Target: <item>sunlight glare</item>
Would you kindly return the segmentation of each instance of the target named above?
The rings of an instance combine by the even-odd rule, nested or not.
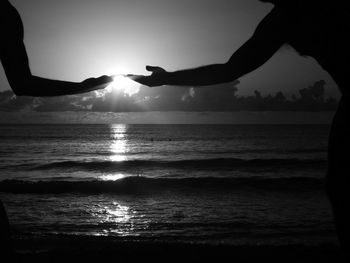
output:
[[[93,213],[100,223],[105,223],[114,224],[104,229],[99,233],[94,234],[96,235],[103,236],[107,236],[111,234],[116,234],[119,236],[127,236],[134,233],[134,218],[138,214],[129,207],[130,206],[120,204],[119,202],[112,202],[114,203],[98,206],[94,209]]]
[[[106,210],[108,214],[113,221],[117,223],[124,223],[130,221],[131,218],[133,213],[132,212],[130,209],[130,207],[123,205],[117,203],[117,202],[113,202],[113,207],[105,207]]]
[[[104,181],[117,181],[127,177],[125,174],[109,174],[107,175],[100,176],[102,177],[100,178]]]
[[[128,149],[127,148],[127,144],[128,142],[126,134],[127,132],[127,126],[122,124],[118,124],[120,125],[115,125],[111,126],[112,131],[111,132],[112,139],[111,141],[110,150],[112,154],[109,159],[114,162],[122,162],[127,160],[126,154]]]
[[[141,85],[125,76],[124,74],[118,74],[113,76],[113,80],[115,80],[106,88],[111,92],[115,91],[117,92],[121,92],[125,95],[132,96],[138,93],[140,89]]]

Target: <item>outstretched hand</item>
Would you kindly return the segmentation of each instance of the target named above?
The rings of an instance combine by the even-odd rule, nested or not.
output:
[[[168,73],[167,71],[160,67],[150,66],[146,66],[146,70],[150,72],[152,72],[152,74],[148,76],[140,75],[135,75],[131,74],[127,75],[127,77],[143,85],[145,85],[149,87],[161,86],[166,84],[167,83]]]
[[[96,78],[90,78],[85,80],[81,82],[82,88],[84,91],[85,92],[93,91],[103,89],[107,87],[112,81],[113,83],[113,79],[111,76],[103,75],[103,76]]]

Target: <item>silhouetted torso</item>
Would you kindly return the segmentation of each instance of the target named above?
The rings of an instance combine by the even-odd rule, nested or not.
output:
[[[288,5],[275,7],[272,12],[276,12],[276,22],[281,28],[280,32],[283,32],[286,43],[293,47],[298,53],[304,56],[309,56],[315,58],[324,69],[329,72],[339,86],[341,92],[345,95],[350,92],[345,87],[347,81],[347,77],[350,73],[348,66],[350,55],[349,49],[350,43],[348,39],[349,30],[349,26],[343,16],[345,12],[341,12],[333,5],[329,5],[323,4],[315,5],[299,3],[301,1],[297,1]]]
[[[347,21],[347,17],[350,12],[347,4],[340,1],[308,1],[303,1],[309,4],[295,0],[288,8],[284,7],[276,7],[279,15],[275,22],[279,21],[285,30],[280,30],[284,35],[286,42],[294,48],[301,54],[315,58],[319,63],[334,79],[343,95],[341,99],[330,130],[328,153],[328,170],[326,182],[327,192],[332,205],[337,230],[340,243],[349,258],[350,238],[350,212],[349,214],[350,186],[350,156],[348,153],[350,149],[350,90],[347,83],[347,79],[350,74],[349,62],[350,56],[350,43],[348,35],[350,32],[350,22]]]

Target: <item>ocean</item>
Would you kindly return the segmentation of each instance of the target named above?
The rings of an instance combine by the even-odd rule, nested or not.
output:
[[[6,206],[14,237],[25,239],[53,236],[107,236],[122,240],[140,240],[243,245],[306,245],[337,244],[330,205],[324,191],[324,184],[327,165],[326,157],[329,126],[325,125],[117,125],[0,125],[0,198]]]

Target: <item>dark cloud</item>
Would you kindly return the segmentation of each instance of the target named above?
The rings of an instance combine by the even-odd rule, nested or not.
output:
[[[7,111],[5,112],[18,111],[33,108],[36,104],[36,99],[31,97],[16,97],[12,91],[3,91],[5,92],[0,92],[0,111]]]
[[[322,80],[309,87],[299,90],[299,94],[287,98],[281,91],[274,94],[264,95],[256,90],[252,96],[237,96],[237,90],[238,81],[236,82],[208,87],[195,88],[167,87],[159,87],[153,88],[141,87],[139,92],[132,96],[127,95],[120,91],[114,91],[103,96],[93,93],[71,96],[48,98],[43,98],[17,97],[10,91],[0,92],[0,111],[18,111],[28,109],[40,112],[76,111],[99,112],[136,112],[159,111],[212,111],[216,112],[233,111],[331,111],[336,109],[337,105],[337,100],[330,97],[326,98],[325,93],[325,88],[326,82]]]
[[[38,105],[35,108],[36,111],[41,112],[45,112],[64,111],[74,111],[85,110],[88,108],[84,108],[82,105],[78,104],[82,101],[83,101],[83,97],[80,95],[76,96],[67,96],[59,97],[45,98],[41,98],[37,100]]]

